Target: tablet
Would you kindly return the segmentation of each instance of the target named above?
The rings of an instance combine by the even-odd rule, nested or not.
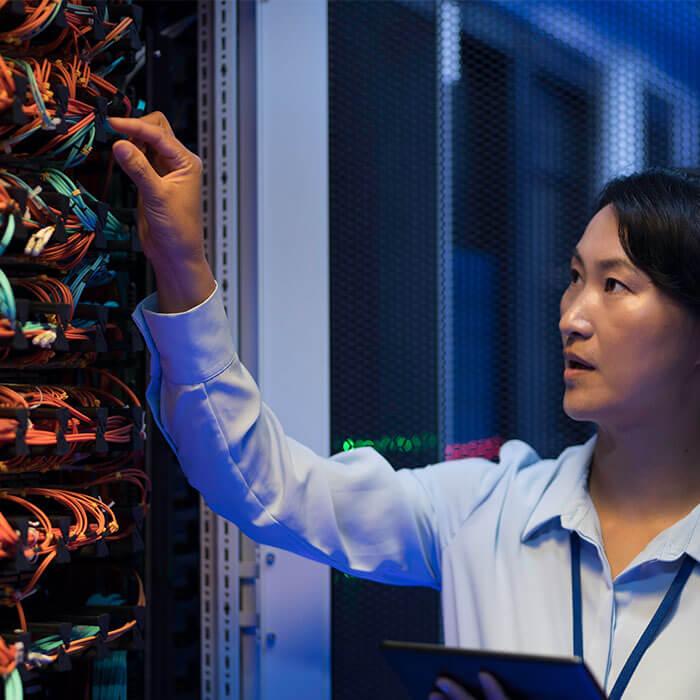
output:
[[[430,644],[383,641],[381,647],[384,655],[400,678],[408,693],[408,697],[417,700],[427,700],[437,678],[442,675],[449,677],[461,683],[475,698],[482,699],[483,695],[477,674],[481,671],[490,672],[497,678],[510,700],[605,700],[606,696],[583,661],[577,657],[554,657],[454,648]]]

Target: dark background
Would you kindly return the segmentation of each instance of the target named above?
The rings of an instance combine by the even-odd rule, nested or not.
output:
[[[565,446],[586,440],[593,427],[572,422],[562,413],[561,346],[557,325],[559,296],[568,282],[570,252],[591,217],[595,194],[609,177],[653,165],[696,166],[698,154],[696,113],[699,89],[698,4],[687,2],[333,2],[329,3],[332,450],[371,444],[397,468],[422,466],[485,439],[524,439],[546,457],[556,456]],[[382,638],[439,642],[439,594],[430,590],[382,586],[333,572],[333,698],[350,700],[405,697],[376,650]]]

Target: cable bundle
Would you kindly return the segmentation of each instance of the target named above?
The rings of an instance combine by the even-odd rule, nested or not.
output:
[[[26,667],[37,667],[57,662],[60,654],[76,656],[99,644],[103,644],[113,642],[138,626],[138,620],[130,619],[120,625],[108,630],[101,636],[99,627],[88,625],[74,625],[71,630],[70,640],[67,644],[59,637],[55,635],[44,637],[31,644],[24,662]],[[122,606],[124,601],[120,596],[113,595],[109,596],[93,595],[88,599],[87,604],[99,603],[105,606]],[[142,581],[139,575],[134,570],[133,575],[137,583],[138,590],[135,604],[135,608],[142,608],[145,604],[145,593]],[[8,660],[7,668],[11,667],[12,662],[16,663],[17,651],[12,657],[12,651],[8,648],[7,654]]]
[[[39,2],[24,2],[25,15],[20,24],[11,30],[0,33],[0,41],[5,43],[19,45],[23,42],[27,42],[49,27],[57,18],[61,9],[61,2],[57,0],[39,0]],[[0,12],[10,9],[8,1],[4,0],[0,6]]]
[[[137,425],[127,416],[115,414],[107,415],[105,427],[101,429],[96,420],[85,414],[84,409],[104,406],[122,409],[131,408],[111,393],[94,387],[82,387],[20,386],[0,385],[0,407],[4,409],[26,409],[30,416],[23,438],[27,446],[56,446],[61,440],[68,444],[67,456],[71,457],[88,443],[95,443],[101,433],[105,443],[132,446],[134,429],[143,438],[143,426]],[[0,417],[0,447],[15,445],[19,436],[20,420],[8,417]],[[140,408],[140,402],[127,385],[105,370],[92,369],[124,390],[131,401],[131,406]],[[60,425],[58,415],[34,418],[38,408],[64,409],[67,415],[64,426]],[[9,460],[0,467],[7,471],[13,462]]]
[[[24,248],[15,263],[23,258],[34,263],[60,265],[67,274],[60,280],[41,275],[29,280],[16,277],[10,280],[0,270],[0,344],[4,339],[5,347],[0,349],[0,361],[6,359],[11,351],[6,347],[20,331],[31,345],[44,349],[25,359],[25,363],[46,363],[55,357],[53,346],[59,336],[68,341],[93,341],[98,330],[94,321],[74,319],[75,309],[85,289],[110,283],[114,276],[107,268],[109,254],[99,252],[85,259],[97,235],[106,244],[126,241],[129,235],[117,218],[102,207],[97,199],[61,171],[49,168],[41,172],[36,180],[42,184],[35,187],[15,173],[0,169],[0,208],[5,207],[5,229],[0,236],[0,253],[14,247],[18,229],[24,231]],[[69,314],[62,324],[57,315],[48,312],[41,318],[23,319],[18,323],[15,299],[18,291],[46,304],[64,304],[70,308]],[[26,205],[21,219],[17,219],[19,206],[10,199],[11,188],[17,188],[26,194]],[[49,194],[63,197],[70,214],[64,216],[56,207],[48,203]],[[63,243],[50,243],[59,224],[67,238]],[[124,338],[116,324],[105,324],[103,330],[113,332],[119,341]]]
[[[139,44],[137,29],[132,17],[126,16],[110,22],[109,9],[105,6],[102,14],[96,4],[89,4],[76,0],[63,6],[62,0],[23,0],[24,15],[14,19],[14,28],[0,32],[0,43],[19,54],[41,56],[51,53],[64,54],[68,53],[83,57],[83,60],[92,60],[107,50],[122,44],[125,39],[129,39],[129,49],[136,49]],[[6,0],[0,1],[0,23],[13,21],[10,12],[14,9]],[[47,39],[46,34],[54,34]]]
[[[82,587],[82,566],[98,573],[104,566],[104,557],[128,557],[131,569],[143,546],[140,526],[150,507],[150,481],[143,469],[145,426],[142,403],[126,381],[92,364],[118,361],[134,380],[144,369],[130,353],[137,349],[132,329],[125,326],[135,293],[130,276],[138,249],[133,211],[112,208],[105,203],[110,188],[120,194],[119,183],[111,183],[113,158],[99,147],[115,135],[108,124],[109,115],[132,116],[133,89],[128,86],[145,61],[138,36],[141,11],[128,0],[0,0],[0,601],[7,609],[0,610],[0,674],[5,680],[5,696],[11,700],[22,695],[22,680],[43,684],[40,669],[97,648],[135,630],[123,643],[138,643],[145,593],[139,577],[136,605],[124,604],[132,595],[76,597],[75,586]],[[50,620],[73,619],[70,604],[98,609],[113,605],[109,624],[82,619],[67,631]],[[126,678],[125,656],[120,661],[119,684]]]
[[[48,488],[32,487],[21,489],[0,489],[0,501],[10,503],[17,509],[26,511],[34,520],[29,521],[25,542],[20,542],[18,531],[13,529],[4,515],[0,514],[0,542],[5,559],[17,555],[17,550],[21,547],[24,560],[37,567],[30,573],[19,574],[20,584],[15,586],[12,581],[17,579],[18,574],[0,576],[0,581],[4,581],[3,593],[0,597],[0,603],[17,608],[21,628],[26,631],[27,625],[22,601],[36,592],[39,581],[51,563],[55,561],[62,551],[73,552],[102,541],[113,541],[127,536],[129,532],[119,533],[120,528],[113,509],[114,502],[107,503],[103,498],[91,496],[83,492],[55,487]],[[110,474],[84,484],[83,488],[112,485],[127,482],[136,486],[141,494],[142,509],[146,510],[151,483],[142,471],[134,469]],[[45,509],[37,505],[37,500],[46,502],[50,507],[58,508],[69,514],[70,522],[62,527],[52,521]]]
[[[106,267],[108,256],[98,256],[94,261],[84,264],[62,280],[45,276],[8,278],[0,268],[0,343],[5,342],[5,347],[0,349],[0,362],[11,355],[11,345],[19,332],[31,346],[41,349],[22,358],[14,357],[15,362],[23,366],[30,364],[44,364],[56,356],[53,346],[60,337],[66,342],[88,341],[99,333],[106,332],[122,340],[121,329],[115,323],[105,323],[103,332],[96,322],[85,320],[73,320],[77,304],[84,289],[96,278],[112,279]],[[37,301],[44,321],[18,321],[16,291]],[[65,318],[59,318],[58,309],[66,311]]]
[[[27,256],[33,262],[57,267],[62,271],[70,270],[81,262],[98,235],[107,244],[112,241],[125,241],[129,239],[129,232],[121,222],[109,211],[102,215],[105,208],[99,200],[61,171],[49,168],[34,176],[27,174],[24,178],[15,172],[0,169],[0,255],[8,253],[8,248],[15,247],[15,254]],[[23,194],[26,204],[23,208],[10,194],[12,188]],[[57,205],[58,199],[65,204],[66,211],[62,211]],[[64,240],[56,242],[60,231]]]
[[[119,115],[130,116],[131,104],[118,88],[97,73],[91,70],[90,65],[74,57],[72,62],[12,58],[0,56],[0,74],[2,81],[0,104],[7,115],[18,100],[21,105],[21,118],[12,113],[4,118],[10,122],[0,127],[0,151],[18,158],[38,158],[59,163],[64,168],[75,167],[84,161],[91,152],[96,136],[97,121],[99,117],[102,131],[109,128],[104,120],[108,103]],[[29,89],[23,93],[25,83]]]

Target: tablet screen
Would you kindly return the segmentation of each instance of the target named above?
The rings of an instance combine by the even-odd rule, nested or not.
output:
[[[427,700],[438,676],[443,675],[458,681],[476,698],[483,698],[478,676],[479,671],[487,671],[497,678],[510,700],[605,700],[605,695],[583,661],[575,657],[553,657],[453,648],[439,645],[386,641],[380,646],[388,662],[399,676],[407,691],[406,697],[417,700]]]

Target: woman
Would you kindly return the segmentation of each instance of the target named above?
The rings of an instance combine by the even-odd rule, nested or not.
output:
[[[142,198],[140,236],[156,273],[158,292],[144,301],[133,315],[154,357],[148,403],[192,484],[203,493],[210,507],[259,541],[290,550],[352,574],[390,583],[431,586],[441,590],[446,644],[555,655],[581,654],[611,698],[685,698],[695,696],[700,677],[693,650],[700,610],[700,575],[695,564],[700,555],[700,468],[696,463],[700,444],[700,187],[689,179],[671,172],[646,172],[609,183],[571,258],[571,281],[562,298],[560,324],[564,355],[564,409],[572,418],[596,423],[596,435],[583,445],[569,447],[556,459],[542,460],[531,447],[515,439],[502,446],[498,465],[478,458],[395,472],[379,453],[366,447],[324,459],[285,435],[232,348],[220,294],[204,258],[199,210],[200,162],[177,141],[163,115],[152,114],[140,119],[111,119],[112,126],[150,154],[124,140],[114,144],[114,156],[139,189]],[[459,700],[470,695],[441,678],[432,697]],[[492,678],[483,679],[486,695],[493,700],[506,697]]]

